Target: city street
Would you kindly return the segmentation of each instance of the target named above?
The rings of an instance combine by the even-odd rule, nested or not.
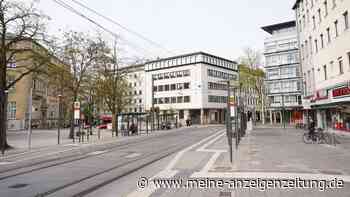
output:
[[[41,151],[28,155],[15,156],[4,157],[0,166],[0,196],[69,196],[89,194],[114,181],[119,182],[120,180],[130,176],[139,169],[145,175],[155,173],[161,170],[164,163],[176,153],[187,147],[197,143],[205,138],[209,140],[211,135],[218,135],[218,132],[224,128],[221,127],[193,127],[189,128],[174,129],[169,131],[159,132],[149,135],[125,138],[114,142],[102,143],[94,145],[73,147],[69,146],[61,146],[62,150],[48,155],[46,151],[41,157]],[[113,195],[124,196],[135,189],[136,183],[134,179],[129,179],[127,186],[123,188]],[[158,166],[158,170],[152,167],[150,172],[149,165]]]

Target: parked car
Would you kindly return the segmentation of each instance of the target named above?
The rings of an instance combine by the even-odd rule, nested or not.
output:
[[[169,129],[173,128],[172,127],[171,123],[169,122],[162,122],[161,127],[162,130]]]
[[[96,127],[98,129],[107,129],[107,124],[101,124]]]

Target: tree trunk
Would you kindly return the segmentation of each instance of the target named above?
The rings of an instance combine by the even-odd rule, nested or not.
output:
[[[7,137],[6,133],[7,129],[7,114],[6,97],[4,89],[0,88],[0,147],[2,154],[4,154],[6,149],[8,149],[13,148],[7,144]]]
[[[75,122],[74,119],[74,101],[71,106],[71,110],[72,112],[70,118],[70,126],[69,139],[73,139],[74,137]]]
[[[117,126],[116,113],[114,112],[112,112],[112,133],[113,133],[117,134],[115,135],[118,136],[118,132],[117,128],[118,124]]]

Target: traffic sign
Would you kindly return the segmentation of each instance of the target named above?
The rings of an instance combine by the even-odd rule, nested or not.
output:
[[[79,118],[80,120],[80,102],[74,102],[74,119],[78,120]]]

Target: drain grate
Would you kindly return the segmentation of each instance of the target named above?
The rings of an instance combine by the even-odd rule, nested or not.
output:
[[[220,192],[219,197],[231,197],[231,192]]]
[[[27,186],[30,184],[26,184],[20,183],[19,184],[15,184],[8,187],[8,188],[15,189],[22,188]]]

